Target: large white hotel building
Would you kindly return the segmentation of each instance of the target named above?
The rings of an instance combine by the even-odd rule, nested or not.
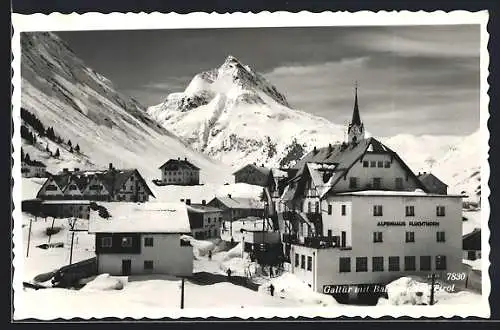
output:
[[[426,276],[433,273],[457,272],[461,270],[462,196],[434,190],[430,184],[424,185],[398,155],[375,138],[365,138],[364,127],[360,117],[356,90],[355,102],[352,120],[348,128],[348,141],[311,151],[291,171],[291,177],[281,197],[279,208],[279,218],[285,228],[283,239],[285,254],[291,264],[291,271],[317,292],[334,293],[349,287],[361,287],[372,284],[385,284],[402,276],[411,275]]]

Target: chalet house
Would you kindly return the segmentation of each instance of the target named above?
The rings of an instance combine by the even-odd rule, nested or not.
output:
[[[463,236],[462,241],[463,255],[463,259],[472,260],[481,259],[481,229],[477,228],[473,231]]]
[[[316,291],[328,294],[340,292],[351,286],[365,286],[385,284],[399,277],[414,274],[426,275],[431,272],[461,271],[461,232],[462,228],[461,205],[462,196],[431,193],[427,188],[396,153],[375,138],[365,138],[363,124],[360,118],[356,89],[353,117],[348,127],[348,140],[340,144],[332,144],[324,148],[315,148],[296,164],[296,175],[290,179],[281,197],[278,219],[283,230],[284,254],[291,264],[291,271]],[[360,291],[352,290],[353,295]]]
[[[200,169],[185,158],[182,161],[179,157],[177,160],[171,159],[166,162],[161,166],[159,168],[161,171],[162,178],[159,184],[170,185],[199,185],[200,177]]]
[[[244,218],[249,216],[262,217],[264,216],[264,204],[257,200],[250,198],[231,197],[230,193],[227,197],[216,197],[211,200],[207,205],[217,208],[222,210],[222,217],[224,222],[231,222],[238,219]]]
[[[198,239],[215,238],[219,237],[220,229],[222,222],[222,211],[221,209],[210,206],[207,205],[204,199],[201,204],[191,204],[189,198],[186,202],[191,230],[191,232],[194,238]]]
[[[418,174],[418,178],[430,193],[439,194],[446,195],[447,193],[447,188],[448,186],[431,173],[424,172]]]
[[[42,186],[36,197],[45,200],[66,200],[70,199],[77,200],[106,201],[116,201],[143,202],[148,201],[149,196],[154,196],[143,177],[140,174],[137,169],[116,169],[110,164],[108,170],[88,171],[81,171],[76,167],[73,172],[66,169],[59,173],[50,176]]]
[[[89,233],[95,234],[95,243],[98,273],[107,273],[114,275],[165,274],[179,276],[191,276],[193,271],[193,249],[189,242],[184,236],[191,234],[187,209],[184,203],[153,203],[136,204],[132,203],[103,203],[111,216],[107,219],[99,217],[98,212],[92,211],[89,223]]]
[[[249,164],[241,168],[232,174],[235,176],[235,183],[244,183],[266,187],[271,187],[274,185],[274,181],[271,169],[264,167],[264,165],[259,166],[255,163]]]
[[[39,161],[35,160],[23,160],[21,164],[21,169],[22,177],[46,177],[46,165],[43,163]]]

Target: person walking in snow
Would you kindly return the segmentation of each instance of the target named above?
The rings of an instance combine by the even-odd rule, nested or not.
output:
[[[212,258],[212,252],[213,251],[209,250],[208,254],[208,258],[211,262]]]
[[[228,268],[227,272],[227,276],[229,282],[231,279],[231,273],[232,273],[230,268]]]
[[[270,284],[270,288],[269,286],[271,296],[274,296],[274,291],[275,289],[273,284]]]

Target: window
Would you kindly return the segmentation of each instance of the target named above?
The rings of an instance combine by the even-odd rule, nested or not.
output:
[[[366,272],[367,270],[367,257],[357,257],[356,260],[356,272]]]
[[[385,161],[384,166],[386,168],[390,168],[390,166],[391,162],[389,161]]]
[[[399,271],[400,269],[399,261],[399,257],[397,256],[390,256],[389,259],[389,271]]]
[[[311,213],[312,206],[310,201],[309,203],[308,201],[307,206],[307,212],[310,213]]]
[[[370,161],[370,167],[376,167],[376,161]]]
[[[363,167],[367,168],[368,166],[369,168],[369,162],[367,161],[363,161]]]
[[[77,190],[77,189],[76,185],[73,184],[69,186],[69,190],[72,191]]]
[[[145,246],[149,246],[152,247],[153,245],[153,237],[145,237],[144,244]]]
[[[400,177],[396,178],[395,179],[395,188],[398,190],[402,190],[403,188],[403,179]]]
[[[144,263],[144,270],[153,270],[153,261],[149,260],[145,260]]]
[[[346,205],[341,205],[341,215],[344,216],[346,215]]]
[[[112,238],[110,237],[102,237],[101,240],[101,247],[106,248],[112,247]]]
[[[191,246],[191,244],[189,240],[184,239],[180,239],[180,246],[189,246],[187,247]]]
[[[423,271],[430,271],[431,269],[431,256],[420,256],[420,270]]]
[[[132,247],[132,237],[123,237],[121,241],[121,246],[124,247]]]
[[[357,177],[350,177],[349,180],[349,188],[352,189],[356,189],[358,186],[357,181],[358,183]]]
[[[208,218],[208,222],[210,225],[211,221],[211,218],[209,216]]]
[[[445,233],[444,231],[440,231],[436,233],[436,238],[437,242],[445,242]]]
[[[383,165],[383,161],[378,161],[377,164],[378,169],[379,168],[383,168],[384,164]]]
[[[307,258],[307,271],[311,271],[312,269],[312,258],[313,257],[309,256]]]
[[[439,216],[445,216],[445,207],[443,206],[437,206],[436,209],[436,215]]]
[[[222,222],[222,217],[219,217],[219,222]]]
[[[320,213],[320,206],[319,202],[315,202],[315,213]]]
[[[332,235],[332,231],[330,228],[327,232],[328,237],[331,237]]]
[[[406,232],[405,242],[407,243],[411,242],[415,242],[415,238],[414,234],[416,233],[413,232]]]
[[[414,207],[415,206],[405,206],[405,215],[408,216],[415,216]]]
[[[304,269],[305,269],[305,255],[301,255],[301,268]]]
[[[382,185],[382,178],[373,178],[373,188],[376,189],[380,189]]]
[[[436,270],[446,270],[446,256],[441,255],[437,255],[439,256],[436,256],[436,261],[435,259],[436,265]]]
[[[295,267],[299,267],[299,254],[295,253]]]
[[[351,257],[340,257],[339,260],[339,272],[349,272],[351,271],[350,258]]]
[[[49,185],[46,187],[46,191],[56,191],[57,189],[58,188],[54,185]]]
[[[373,208],[373,216],[382,216],[383,214],[383,210],[382,205],[374,205]]]
[[[378,257],[372,257],[372,270],[373,272],[377,272],[384,271],[384,258],[380,256]]]
[[[328,206],[328,215],[331,215],[332,213],[332,206],[330,203]]]
[[[382,232],[374,232],[373,235],[373,242],[376,243],[383,242],[383,239]]]
[[[405,272],[406,271],[415,271],[416,269],[416,260],[415,256],[405,256],[404,261]]]

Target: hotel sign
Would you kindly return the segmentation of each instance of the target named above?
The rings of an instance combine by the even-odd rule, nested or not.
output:
[[[422,227],[428,227],[439,226],[439,222],[435,221],[410,221],[409,220],[408,225],[406,221],[378,221],[377,226],[385,227],[396,226],[403,226]]]

